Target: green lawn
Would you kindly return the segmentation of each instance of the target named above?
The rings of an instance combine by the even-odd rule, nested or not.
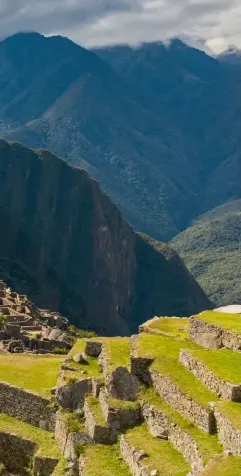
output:
[[[0,432],[4,432],[8,433],[13,434],[21,438],[30,440],[36,443],[39,447],[37,454],[43,456],[48,457],[52,457],[61,458],[61,455],[54,437],[54,433],[49,432],[33,426],[16,419],[8,416],[4,414],[0,413]]]
[[[203,362],[209,370],[213,372],[219,378],[232,384],[241,384],[241,353],[232,351],[228,349],[214,350],[206,350],[201,348],[196,350],[188,350],[192,355]]]
[[[160,334],[162,333],[167,334],[171,336],[179,336],[179,337],[184,339],[188,338],[188,332],[190,319],[182,318],[160,318],[147,326],[148,330],[152,333]]]
[[[56,385],[60,369],[64,356],[15,354],[0,354],[0,381],[8,383],[34,392],[45,397],[50,397],[50,389]]]
[[[213,311],[205,311],[195,316],[198,320],[202,320],[208,323],[210,323],[215,324],[224,329],[232,331],[237,333],[241,333],[241,315],[239,314],[233,314],[221,313]]]
[[[207,407],[209,402],[213,401],[217,401],[217,396],[209,390],[192,374],[179,363],[179,353],[181,348],[197,349],[199,347],[189,339],[183,340],[179,338],[172,338],[160,335],[153,335],[143,333],[139,335],[136,349],[138,355],[155,359],[150,368],[160,373],[171,378],[172,382],[178,386],[180,390],[201,405]]]
[[[240,403],[225,401],[220,401],[216,403],[216,407],[224,416],[225,417],[230,421],[233,427],[240,431],[241,431],[241,405]]]
[[[121,460],[118,445],[93,445],[95,446],[88,447],[85,453],[86,464],[83,472],[83,476],[132,476],[126,463]]]
[[[235,456],[221,456],[215,460],[202,474],[202,476],[240,476],[241,474],[241,457]]]
[[[183,457],[168,441],[158,439],[150,435],[146,426],[142,425],[131,430],[126,433],[127,440],[130,445],[146,452],[147,456],[142,459],[142,463],[152,468],[160,471],[160,474],[167,476],[186,476],[190,469]]]
[[[196,442],[203,460],[204,464],[206,464],[216,455],[222,453],[223,449],[218,439],[217,435],[210,435],[204,432],[199,429],[193,424],[184,418],[170,406],[158,395],[153,387],[147,388],[143,387],[139,394],[139,398],[154,406],[157,410],[167,415],[172,422],[180,426],[182,430],[189,434]]]

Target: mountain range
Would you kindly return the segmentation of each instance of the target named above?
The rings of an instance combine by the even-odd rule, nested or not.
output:
[[[161,43],[143,44],[138,49],[125,46],[88,51],[65,38],[56,36],[48,38],[36,33],[23,34],[19,33],[0,42],[0,134],[7,139],[20,141],[29,147],[44,147],[64,157],[70,164],[84,167],[101,185],[135,229],[146,233],[157,239],[167,241],[184,229],[200,214],[226,201],[240,196],[240,115],[238,98],[240,94],[240,69],[229,63],[209,56],[202,51],[188,46],[179,40],[173,40],[168,47]]]

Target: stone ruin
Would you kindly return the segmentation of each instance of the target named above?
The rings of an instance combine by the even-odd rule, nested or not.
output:
[[[68,320],[59,314],[35,307],[28,299],[27,296],[19,294],[10,290],[3,281],[0,281],[0,352],[21,353],[34,353],[38,354],[51,353],[67,353],[71,346],[69,345],[66,331],[69,325]]]

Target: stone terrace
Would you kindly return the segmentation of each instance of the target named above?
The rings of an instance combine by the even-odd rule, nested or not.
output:
[[[16,395],[17,409],[13,412],[14,400],[9,400],[10,406],[0,399],[0,435],[1,445],[0,460],[9,472],[18,474],[84,476],[186,476],[241,476],[241,405],[239,395],[239,385],[241,381],[240,352],[227,348],[208,350],[199,346],[193,334],[193,321],[200,321],[200,315],[191,319],[171,318],[156,318],[141,326],[140,334],[131,338],[100,338],[78,340],[67,356],[60,359],[58,372],[54,374],[57,381],[49,380],[52,386],[46,395],[37,395],[18,373],[18,381],[2,381],[3,390]],[[12,462],[9,456],[8,447],[16,454]],[[18,472],[23,465],[27,468],[25,473]],[[49,367],[53,357],[49,356]],[[34,356],[38,360],[44,356]],[[49,454],[48,447],[52,448]]]

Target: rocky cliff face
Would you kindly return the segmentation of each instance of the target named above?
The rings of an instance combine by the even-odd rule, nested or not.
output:
[[[127,334],[148,317],[157,314],[181,315],[190,314],[209,306],[209,302],[201,289],[190,275],[177,255],[165,245],[152,241],[148,238],[135,234],[106,194],[102,192],[97,182],[90,178],[85,171],[70,166],[64,161],[45,150],[30,150],[17,143],[9,143],[0,139],[0,220],[1,224],[0,245],[0,266],[3,278],[21,292],[27,292],[39,306],[57,310],[68,316],[79,326],[94,329],[100,333],[110,334],[114,333]]]

